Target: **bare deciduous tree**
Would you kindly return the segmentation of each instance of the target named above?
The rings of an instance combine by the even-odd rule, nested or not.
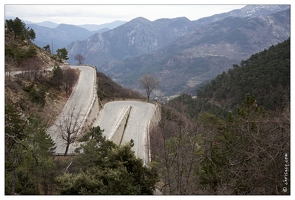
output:
[[[79,61],[78,62],[78,66],[79,65],[83,64],[83,62],[85,59],[85,57],[80,54],[76,54],[78,55],[75,55],[75,60]]]
[[[72,89],[78,78],[78,75],[75,70],[70,68],[67,68],[63,70],[63,77],[64,87],[67,95],[69,96],[71,94],[72,90]]]
[[[62,114],[62,115],[59,119],[56,125],[58,131],[62,139],[65,141],[66,147],[64,155],[66,156],[68,152],[70,144],[74,143],[77,139],[79,135],[78,135],[80,130],[81,130],[82,121],[83,121],[80,116],[81,108],[79,109],[74,105],[70,105],[68,110]]]
[[[156,79],[155,77],[150,74],[147,74],[140,78],[140,85],[145,91],[147,95],[148,101],[150,100],[150,96],[152,91],[159,86],[160,80]]]
[[[11,72],[11,68],[7,65],[5,63],[5,77],[8,76],[10,82]]]
[[[16,66],[17,64],[16,60],[14,59],[13,55],[9,54],[6,55],[5,53],[5,76],[9,76],[8,77],[10,81],[11,73],[12,70],[11,69],[12,66]],[[9,63],[11,64],[8,64]]]
[[[22,62],[23,72],[27,75],[27,79],[30,80],[37,80],[39,77],[40,71],[42,68],[42,67],[44,64],[40,59],[36,58],[31,58]]]
[[[199,179],[196,172],[199,172],[200,153],[200,149],[198,145],[198,136],[196,127],[183,115],[177,112],[173,109],[162,105],[161,108],[162,112],[161,119],[159,126],[152,129],[150,137],[151,143],[152,160],[157,162],[162,179],[161,181],[162,185],[159,184],[159,190],[165,194],[175,195],[176,194],[198,194],[199,190]]]

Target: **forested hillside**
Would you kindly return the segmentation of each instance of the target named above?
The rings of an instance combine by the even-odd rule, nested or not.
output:
[[[50,53],[46,50],[36,46],[32,42],[36,37],[34,30],[27,28],[25,23],[18,18],[11,20],[7,20],[5,34],[5,106],[10,104],[26,117],[30,116],[32,114],[38,114],[44,123],[51,123],[56,116],[67,99],[67,96],[64,85],[67,81],[61,76],[62,70],[58,66],[62,65],[58,56]],[[67,70],[67,74],[73,72],[72,70]],[[47,69],[54,68],[51,72]],[[19,71],[18,75],[13,71]],[[47,110],[50,106],[50,112]]]
[[[223,194],[246,195],[290,195],[290,38],[259,53],[254,54],[228,71],[221,74],[197,92],[197,98],[184,94],[170,101],[166,104],[161,104],[161,120],[158,126],[150,130],[150,148],[152,161],[148,167],[144,166],[142,160],[136,157],[132,150],[133,140],[125,145],[119,146],[105,138],[99,126],[90,128],[79,141],[83,143],[74,156],[57,156],[52,153],[56,145],[46,132],[46,128],[51,125],[67,100],[78,77],[79,71],[69,67],[61,67],[68,56],[51,52],[49,46],[39,48],[31,42],[35,37],[34,30],[28,28],[19,18],[14,20],[7,20],[5,26],[5,194],[19,195],[36,194],[94,195],[153,194],[156,187],[162,194],[175,195]],[[109,100],[130,98],[137,99],[142,98],[138,93],[120,86],[102,73],[97,73],[97,94],[101,103]]]
[[[97,87],[97,94],[100,101],[106,101],[118,99],[141,99],[143,98],[140,93],[127,88],[124,88],[113,81],[111,78],[100,72],[97,72],[97,80],[98,78]]]
[[[164,96],[172,96],[176,94],[186,93],[193,94],[196,87],[205,82],[212,79],[224,71],[230,69],[232,65],[248,58],[253,54],[261,51],[287,39],[290,37],[290,10],[288,9],[271,15],[252,18],[248,18],[230,17],[196,28],[166,45],[148,53],[134,57],[130,57],[118,62],[111,62],[108,66],[97,64],[102,69],[113,77],[116,82],[126,87],[134,88],[138,88],[138,78],[145,74],[151,74],[161,80],[160,90]]]
[[[159,126],[151,132],[152,165],[159,169],[161,181],[158,186],[164,194],[212,194],[257,195],[290,194],[290,65],[290,39],[281,43],[270,47],[269,49],[253,55],[247,61],[242,61],[241,66],[236,66],[227,73],[221,74],[209,84],[205,86],[203,90],[198,92],[197,98],[184,94],[170,101],[168,105],[162,106],[162,118]]]
[[[95,127],[84,133],[82,153],[75,156],[54,156],[55,143],[47,133],[47,128],[53,124],[56,118],[60,114],[72,91],[73,87],[78,79],[79,71],[73,68],[65,66],[63,62],[67,56],[66,51],[57,51],[57,54],[51,54],[49,46],[42,48],[38,47],[31,42],[35,37],[35,30],[27,28],[25,23],[17,17],[15,20],[7,20],[5,24],[5,102],[3,106],[5,111],[5,191],[5,195],[15,195],[82,194],[117,194],[153,194],[155,184],[158,179],[157,173],[154,169],[145,167],[141,159],[137,158],[132,150],[133,142],[120,146],[105,139],[99,127]],[[104,74],[98,73],[97,92],[100,100],[108,100],[116,98],[140,98],[139,94],[116,84]]]
[[[225,72],[219,75],[201,90],[197,91],[198,98],[203,98],[212,101],[212,102],[230,109],[243,102],[246,92],[254,96],[258,104],[269,110],[283,109],[289,106],[290,100],[290,39],[285,41],[269,48],[269,49],[253,55],[247,60],[241,62],[240,66],[236,65],[226,73]]]

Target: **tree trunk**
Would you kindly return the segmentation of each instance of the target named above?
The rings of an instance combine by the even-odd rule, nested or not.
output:
[[[147,97],[149,102],[150,100],[150,96],[151,92],[147,92]]]
[[[66,147],[66,149],[64,155],[65,157],[67,155],[69,147],[70,144],[68,143]]]

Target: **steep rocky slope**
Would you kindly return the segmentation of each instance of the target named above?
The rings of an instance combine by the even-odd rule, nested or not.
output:
[[[69,62],[74,64],[74,56],[79,53],[83,55],[88,63],[93,65],[106,67],[103,63],[108,62],[119,61],[126,58],[143,54],[160,48],[166,45],[184,35],[202,26],[225,19],[227,17],[251,18],[259,16],[264,16],[290,8],[288,5],[248,5],[243,8],[224,13],[203,18],[193,21],[191,21],[184,17],[172,19],[159,19],[154,21],[150,21],[141,17],[136,18],[116,28],[101,34],[97,33],[86,39],[81,41],[75,41],[67,46],[69,53]]]
[[[186,18],[164,19],[157,20],[152,22],[142,17],[138,17],[123,25],[109,31],[99,34],[98,32],[85,40],[80,41],[76,41],[67,46],[69,54],[69,61],[70,63],[74,62],[74,56],[79,53],[83,55],[88,63],[99,66],[103,63],[111,61],[122,60],[126,58],[143,54],[155,50],[168,44],[181,36],[185,35],[188,31],[193,30],[192,22]]]
[[[252,54],[263,50],[269,47],[285,40],[290,36],[290,10],[287,10],[263,17],[247,18],[229,17],[217,22],[209,24],[187,34],[164,47],[157,50],[141,56],[126,59],[123,61],[115,63],[113,62],[103,68],[107,74],[111,74],[114,79],[119,83],[127,87],[138,88],[138,78],[146,73],[150,73],[162,80],[161,89],[165,95],[170,95],[181,92],[194,92],[195,88],[200,84],[231,68],[233,64],[239,64],[242,60],[246,59]]]

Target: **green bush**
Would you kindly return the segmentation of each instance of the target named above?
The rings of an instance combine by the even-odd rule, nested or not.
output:
[[[40,88],[37,88],[34,83],[31,83],[30,85],[23,88],[23,90],[29,94],[29,99],[30,97],[31,102],[41,104],[41,106],[43,106],[45,105],[46,89],[44,86],[40,86]]]
[[[20,63],[25,60],[29,58],[31,58],[37,55],[36,47],[30,46],[28,50],[22,49],[17,47],[9,46],[11,45],[6,45],[5,48],[5,56],[14,58],[19,63]]]

